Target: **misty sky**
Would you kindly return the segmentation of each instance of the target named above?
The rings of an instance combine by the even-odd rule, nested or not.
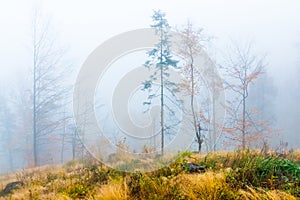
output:
[[[215,37],[212,47],[219,54],[226,50],[226,46],[231,40],[238,41],[254,41],[254,47],[260,52],[267,54],[268,71],[275,83],[278,90],[277,103],[292,95],[289,88],[294,86],[299,75],[300,55],[300,1],[296,0],[244,0],[184,0],[136,0],[120,1],[113,0],[105,1],[94,0],[80,1],[72,0],[31,1],[14,0],[6,1],[2,0],[0,6],[0,90],[11,84],[18,84],[19,79],[30,70],[32,56],[31,51],[31,33],[32,12],[35,7],[40,7],[43,13],[50,16],[52,21],[53,35],[56,35],[59,41],[68,48],[68,57],[74,65],[79,67],[93,50],[103,42],[113,36],[129,30],[148,27],[151,22],[151,17],[153,10],[160,9],[165,12],[171,26],[180,26],[186,23],[188,19],[197,26],[205,29],[206,34]],[[284,116],[288,116],[288,109],[293,110],[292,106],[283,105],[277,108],[278,112],[287,111]],[[300,138],[295,132],[296,137]]]

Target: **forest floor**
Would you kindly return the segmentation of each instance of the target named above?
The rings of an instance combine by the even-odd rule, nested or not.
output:
[[[135,172],[137,173],[127,173],[108,168],[99,163],[90,160],[78,161],[71,161],[63,165],[51,166],[46,166],[24,170],[8,175],[0,177],[0,191],[4,190],[8,183],[16,182],[16,187],[8,192],[1,192],[0,199],[117,199],[195,199],[212,200],[222,199],[226,200],[233,199],[300,199],[300,149],[289,152],[284,155],[279,155],[272,153],[266,155],[259,151],[254,150],[250,150],[231,152],[218,152],[201,155],[190,152],[184,152],[180,153],[176,161],[169,166],[147,173]],[[191,164],[198,166],[203,166],[206,170],[194,170]]]

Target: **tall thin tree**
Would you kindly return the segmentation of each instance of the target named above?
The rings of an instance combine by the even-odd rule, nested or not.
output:
[[[190,103],[191,113],[193,121],[192,123],[194,128],[196,139],[198,146],[198,152],[200,153],[202,148],[202,144],[204,140],[201,132],[203,128],[201,124],[200,108],[197,109],[195,105],[196,98],[201,92],[200,90],[201,70],[204,70],[203,66],[195,66],[195,60],[200,54],[203,49],[203,42],[210,40],[203,35],[203,29],[196,30],[189,21],[186,26],[181,30],[179,32],[181,36],[181,40],[179,44],[179,55],[183,58],[184,64],[182,68],[182,73],[184,77],[184,82],[180,84],[182,89],[190,96]]]
[[[239,45],[235,44],[233,49],[226,64],[221,66],[224,73],[224,78],[227,89],[232,92],[232,99],[227,101],[227,115],[229,118],[229,128],[223,129],[228,132],[232,135],[231,139],[240,142],[242,150],[247,147],[247,142],[254,139],[260,139],[253,133],[256,133],[250,130],[260,124],[255,124],[250,115],[250,111],[248,107],[248,103],[249,91],[250,86],[263,72],[265,66],[264,63],[264,56],[260,56],[253,54],[252,44],[250,42],[243,47]]]
[[[33,67],[32,96],[32,113],[33,121],[32,119],[33,145],[33,165],[35,166],[40,165],[39,160],[39,152],[41,145],[45,145],[49,147],[49,134],[53,138],[57,137],[55,132],[57,132],[61,125],[65,120],[61,116],[62,109],[65,105],[61,104],[61,100],[65,95],[68,89],[64,82],[68,71],[69,73],[69,66],[63,64],[63,58],[65,54],[64,50],[56,45],[54,37],[50,37],[50,21],[47,17],[46,21],[37,9],[36,9],[34,13],[32,26],[33,30],[32,40],[33,56],[32,69]]]
[[[170,106],[166,106],[165,98],[166,96],[166,90],[168,90],[173,96],[177,88],[177,84],[169,80],[170,73],[169,70],[172,69],[178,69],[177,65],[178,61],[172,58],[170,47],[171,47],[170,36],[170,32],[169,34],[170,27],[164,13],[159,10],[155,11],[152,17],[153,23],[151,27],[155,29],[155,33],[159,38],[159,40],[155,47],[147,53],[149,58],[145,63],[145,67],[149,68],[154,68],[154,71],[150,78],[143,83],[143,89],[148,91],[149,93],[147,102],[143,104],[150,105],[155,97],[160,97],[160,115],[161,137],[161,150],[162,156],[164,153],[164,148],[165,132],[167,128],[165,118],[165,109],[171,110]],[[159,80],[159,90],[154,92],[154,85],[156,80]]]

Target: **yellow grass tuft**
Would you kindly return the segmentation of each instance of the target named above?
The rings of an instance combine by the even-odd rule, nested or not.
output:
[[[300,149],[296,149],[298,150],[295,150],[288,154],[287,158],[291,160],[300,164]]]
[[[95,199],[104,200],[124,200],[129,199],[128,195],[128,191],[126,182],[122,180],[122,181],[111,183],[104,185],[99,188],[98,187],[95,191],[96,194],[94,195]]]
[[[206,172],[208,173],[200,174],[187,174],[181,175],[175,180],[177,185],[182,192],[185,197],[189,199],[211,200],[222,199],[223,195],[230,195],[231,191],[226,183],[226,179],[224,173],[220,173]],[[228,194],[225,193],[230,192]]]
[[[247,190],[239,190],[240,197],[237,199],[254,200],[262,200],[260,199],[267,200],[295,200],[297,199],[293,196],[289,194],[282,191],[276,190],[274,190],[266,191],[262,189],[254,190],[253,188],[249,187],[247,187]]]

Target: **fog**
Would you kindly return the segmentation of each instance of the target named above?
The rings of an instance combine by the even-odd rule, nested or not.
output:
[[[261,85],[272,92],[264,91],[269,94],[266,102],[267,112],[272,113],[273,127],[278,132],[269,141],[275,149],[285,142],[288,149],[300,147],[300,108],[298,104],[300,96],[300,29],[299,25],[300,13],[300,2],[296,0],[283,1],[279,0],[248,0],[244,1],[234,0],[223,1],[217,0],[188,0],[184,1],[174,0],[158,0],[98,1],[94,0],[80,1],[60,0],[44,1],[27,1],[14,0],[10,1],[3,1],[0,8],[0,113],[2,113],[0,128],[0,174],[26,167],[32,165],[31,155],[32,119],[23,124],[25,118],[32,118],[30,112],[32,108],[31,101],[31,94],[33,71],[33,57],[32,40],[34,11],[39,10],[43,25],[49,20],[49,38],[55,38],[55,44],[65,52],[58,70],[52,73],[58,74],[62,68],[67,68],[67,72],[59,85],[66,85],[68,92],[72,93],[72,85],[75,81],[80,68],[91,52],[102,43],[114,36],[130,30],[149,27],[153,10],[161,9],[165,13],[170,25],[174,28],[180,28],[189,20],[197,27],[203,28],[206,35],[213,37],[207,48],[207,52],[216,63],[221,63],[222,58],[227,52],[232,41],[239,43],[252,42],[255,52],[260,55],[265,55],[266,71],[265,75],[268,82],[261,81]],[[61,136],[53,136],[54,145],[43,145],[40,150],[45,158],[39,164],[55,164],[69,160],[76,155],[84,154],[83,146],[75,151],[72,145],[75,139],[66,135],[62,137],[67,141],[63,147],[65,151],[62,156],[54,156],[50,153],[54,148],[56,153],[61,151]],[[64,115],[64,121],[73,122],[71,105],[67,105],[58,112],[50,114],[57,119],[65,113],[71,116],[67,119]],[[74,127],[70,125],[56,126],[56,131],[73,131]],[[9,127],[16,127],[13,132],[9,132],[5,125]],[[73,101],[71,96],[61,101],[68,102]],[[12,135],[9,144],[6,143],[8,134]],[[260,101],[259,97],[252,97],[252,101]],[[9,109],[12,116],[8,116],[7,108]],[[10,156],[14,157],[13,161],[9,161]],[[10,146],[14,147],[10,150],[6,150]],[[262,92],[256,88],[257,93]],[[16,136],[15,131],[19,131]]]

